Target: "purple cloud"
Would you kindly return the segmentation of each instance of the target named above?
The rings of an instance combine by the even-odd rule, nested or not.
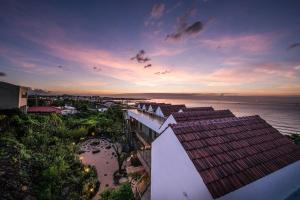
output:
[[[300,47],[300,43],[294,43],[290,45],[287,49],[288,50],[293,49],[299,47]]]
[[[151,13],[151,17],[154,18],[158,19],[158,18],[162,17],[162,16],[164,13],[165,9],[165,5],[161,3],[159,4],[155,4],[152,8]]]

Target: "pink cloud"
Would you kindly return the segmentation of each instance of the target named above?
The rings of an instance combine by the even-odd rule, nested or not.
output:
[[[217,38],[207,39],[200,40],[200,44],[206,47],[213,49],[217,49],[221,51],[235,50],[244,51],[242,52],[258,53],[263,52],[269,49],[271,46],[275,37],[277,37],[276,35],[272,34],[245,34],[247,35],[231,36],[225,36]]]

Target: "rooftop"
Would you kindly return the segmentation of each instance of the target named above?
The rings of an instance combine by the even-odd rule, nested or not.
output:
[[[300,159],[300,148],[291,142],[287,137],[282,135],[274,128],[258,116],[247,116],[249,117],[229,118],[173,124],[171,127],[198,171],[211,194],[213,198],[217,198],[246,185],[275,171],[280,169]]]
[[[181,112],[173,113],[172,115],[176,121],[178,123],[183,122],[194,121],[205,120],[222,118],[226,118],[235,117],[235,115],[229,110],[215,110],[211,111],[197,111],[185,112]]]
[[[32,106],[34,107],[29,107],[27,111],[29,113],[61,113],[61,109],[55,107],[47,106]]]
[[[185,108],[187,107],[183,104],[179,104],[181,105],[161,105],[159,106],[161,110],[165,117],[167,117],[171,114],[177,112],[181,109]]]
[[[182,110],[185,112],[198,111],[212,111],[215,109],[212,107],[189,107]]]

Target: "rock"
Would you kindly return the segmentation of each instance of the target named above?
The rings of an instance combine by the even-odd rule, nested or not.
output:
[[[80,154],[85,153],[87,151],[81,150],[77,153]]]
[[[100,144],[100,142],[98,141],[94,141],[89,144],[92,146],[96,146]]]
[[[121,184],[127,182],[128,182],[128,178],[124,177],[123,177],[119,179],[119,183]]]
[[[92,151],[93,154],[98,153],[101,151],[98,149],[96,149]]]

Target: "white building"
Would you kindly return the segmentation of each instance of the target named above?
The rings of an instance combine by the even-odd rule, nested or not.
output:
[[[19,86],[4,82],[1,82],[0,80],[0,109],[10,109],[19,108],[25,112],[27,111],[27,100],[28,92],[29,88],[27,87]]]
[[[210,200],[214,199],[223,200],[275,200],[284,199],[300,188],[300,147],[292,143],[287,137],[282,135],[274,128],[258,116],[248,116],[250,117],[230,118],[226,118],[174,124],[169,127],[152,143],[151,154],[151,200]]]

